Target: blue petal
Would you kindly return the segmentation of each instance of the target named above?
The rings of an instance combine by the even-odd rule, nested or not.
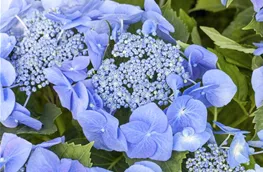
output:
[[[214,106],[217,107],[221,107],[227,104],[231,101],[235,94],[237,90],[237,88],[235,84],[234,84],[232,80],[227,74],[222,71],[215,69],[213,69],[208,71],[203,75],[202,82],[203,80],[203,85],[218,85],[218,87],[214,89],[207,90],[205,91],[207,100]]]
[[[224,132],[217,132],[215,133],[222,134],[231,134],[233,135],[239,133],[247,134],[251,132],[246,131],[242,131],[238,129],[227,126],[226,126],[223,124],[219,122],[215,121],[213,122]]]
[[[257,48],[253,53],[254,55],[259,56],[263,54],[263,47],[259,47],[261,48]]]
[[[76,160],[66,159],[62,159],[61,162],[60,166],[58,171],[65,172],[86,172],[86,170],[84,166],[78,161]]]
[[[39,147],[44,148],[48,148],[58,144],[66,142],[65,141],[65,137],[63,136],[61,137],[60,137],[47,141],[33,146],[33,149],[35,149]]]
[[[254,7],[254,11],[257,12],[263,7],[263,1],[261,0],[251,0],[251,2],[252,2]]]
[[[263,105],[263,94],[262,90],[263,84],[263,65],[262,67],[255,69],[252,74],[252,85],[253,89],[255,92],[255,98],[256,106],[259,107],[262,105]]]
[[[176,74],[173,73],[169,74],[166,78],[166,82],[171,89],[172,89],[174,93],[178,92],[178,90],[184,86],[183,80],[181,76],[180,76]]]
[[[251,146],[257,148],[263,148],[263,141],[248,141],[249,146]]]
[[[198,100],[193,99],[189,96],[181,96],[176,99],[169,107],[166,113],[169,123],[172,127],[173,133],[176,133],[181,131],[186,127],[192,127],[197,133],[202,132],[206,129],[207,119],[207,110],[204,104]]]
[[[0,102],[0,120],[1,122],[6,120],[7,119],[9,115],[11,115],[12,112],[15,106],[15,95],[11,89],[9,88],[2,88],[0,83],[0,97],[1,95]]]
[[[72,88],[70,88],[63,86],[55,86],[53,87],[56,92],[58,95],[62,106],[68,109],[68,110],[72,110],[72,104],[71,106],[73,93]]]
[[[0,56],[1,56],[0,58],[5,58],[10,54],[14,47],[16,43],[16,40],[14,36],[10,36],[4,33],[0,33]]]
[[[0,157],[4,159],[5,163],[5,171],[8,172],[17,172],[25,163],[31,151],[32,145],[31,143],[13,134],[5,133],[4,132],[1,142]]]
[[[250,162],[249,161],[249,147],[246,141],[244,136],[241,133],[237,133],[234,137],[233,141],[232,142],[228,151],[228,156],[227,161],[230,167],[233,168],[234,168],[242,163]]]
[[[166,131],[168,124],[167,118],[163,111],[154,103],[149,103],[149,104],[142,106],[141,106],[135,110],[133,112],[130,118],[130,122],[135,121],[142,121],[150,125],[152,131],[162,132]]]
[[[16,73],[14,68],[12,64],[8,61],[2,58],[0,58],[0,73],[1,85],[5,87],[11,86],[15,80],[16,77]]]
[[[98,167],[94,167],[90,168],[86,168],[86,172],[111,172],[111,171]],[[106,0],[105,2],[107,2]]]
[[[157,166],[157,164],[150,161],[138,161],[140,162],[136,162],[135,165],[142,165],[151,169],[155,172],[162,172],[162,170],[158,164]]]
[[[57,155],[50,151],[46,149],[39,147],[40,148],[36,148],[34,152],[31,155],[28,161],[27,166],[27,172],[40,172],[49,171],[53,171],[55,172],[59,168],[60,162],[59,157],[58,159]]]
[[[263,130],[260,130],[257,134],[260,140],[263,141]]]
[[[221,0],[222,5],[226,6],[228,0]]]
[[[129,167],[129,168],[124,171],[127,172],[156,172],[151,169],[142,165],[136,164],[133,165]]]
[[[145,11],[154,11],[160,14],[162,14],[161,10],[157,4],[154,0],[145,0],[144,5]]]
[[[156,34],[157,27],[157,23],[156,23],[152,20],[146,20],[143,24],[142,29],[142,33],[145,35]]]
[[[63,0],[55,0],[57,1],[49,0],[43,0],[41,1],[42,3],[43,8],[47,11],[53,9],[57,8],[55,7],[59,7],[63,4]]]
[[[181,132],[179,132],[174,135],[174,143],[173,150],[180,151],[187,151],[194,152],[198,149],[202,147],[209,139],[210,138],[210,134],[209,133],[205,131],[201,133],[195,133],[193,128],[187,127]]]
[[[263,22],[263,9],[261,9],[256,15],[255,17],[257,22]],[[263,2],[262,1],[262,3],[263,3]]]
[[[5,127],[10,128],[16,128],[18,125],[18,121],[11,116],[9,116],[6,120],[1,122]]]
[[[50,82],[57,86],[62,86],[66,87],[71,88],[71,83],[69,81],[57,67],[54,67],[50,68],[44,69],[44,73],[49,82]]]

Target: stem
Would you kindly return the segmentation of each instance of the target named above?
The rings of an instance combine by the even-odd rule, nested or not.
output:
[[[160,0],[159,2],[159,6],[162,7],[164,5],[165,1],[166,0]]]
[[[14,85],[13,85],[9,87],[7,87],[11,89],[16,87],[20,85],[18,84]]]
[[[190,79],[186,79],[189,81],[194,84],[198,84],[196,82]]]
[[[122,153],[119,157],[114,160],[108,168],[108,170],[112,169],[112,167],[113,167],[123,158],[123,154]]]
[[[29,31],[27,27],[20,17],[16,15],[15,14],[16,19],[20,22],[27,32],[28,31]]]
[[[214,107],[214,121],[217,121],[218,117],[218,114],[217,107]],[[214,129],[216,126],[215,122],[213,125]]]
[[[221,143],[219,147],[221,148],[224,144],[225,146],[225,144],[230,137],[232,135],[229,134],[225,140]]]
[[[62,31],[60,32],[58,37],[57,40],[58,42],[60,40],[64,32],[64,30],[60,30]]]
[[[253,155],[255,155],[263,153],[263,151],[261,151],[253,153]]]
[[[27,97],[27,98],[24,104],[24,106],[25,108],[31,96],[31,92]]]

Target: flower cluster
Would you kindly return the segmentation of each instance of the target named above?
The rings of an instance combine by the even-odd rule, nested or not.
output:
[[[92,80],[97,92],[103,99],[107,107],[113,110],[118,109],[122,107],[129,108],[133,110],[142,105],[152,102],[158,102],[159,106],[168,105],[169,95],[171,94],[170,89],[166,82],[166,78],[170,73],[174,73],[182,77],[186,84],[189,75],[183,65],[187,62],[180,54],[180,47],[165,43],[161,39],[156,39],[150,36],[144,36],[139,30],[137,35],[129,33],[125,33],[121,35],[118,42],[114,46],[112,53],[114,59],[107,59],[103,61],[102,66],[98,69],[97,74],[93,75]]]

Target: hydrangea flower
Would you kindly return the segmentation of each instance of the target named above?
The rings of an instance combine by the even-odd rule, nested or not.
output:
[[[31,155],[26,166],[27,172],[34,172],[53,171],[73,172],[77,171],[80,172],[92,172],[93,170],[93,168],[87,168],[83,166],[80,162],[76,160],[66,159],[65,158],[60,160],[54,153],[46,149],[39,147],[35,149],[35,150]],[[101,169],[97,169],[93,171],[96,172],[107,172],[107,170]]]
[[[216,107],[222,107],[230,102],[234,96],[237,90],[237,88],[230,77],[225,73],[224,72],[217,69],[213,69],[208,71],[204,74],[202,78],[203,86],[199,88],[198,89],[198,84],[194,86],[189,90],[188,91],[188,95],[192,96],[192,97],[201,101],[208,107],[212,105]]]
[[[170,34],[170,32],[174,32],[175,31],[173,26],[162,16],[162,14],[161,10],[154,0],[145,0],[144,6],[145,10],[142,17],[143,24],[142,31],[143,34],[148,35],[150,34],[157,35],[165,40],[175,43],[175,41]]]
[[[125,124],[120,127],[124,134],[127,140],[128,144],[128,149],[127,153],[128,157],[133,158],[148,158],[161,161],[166,161],[171,157],[173,140],[172,134],[172,130],[169,124],[166,116],[162,110],[154,103],[149,103],[134,110],[130,117],[129,123]]]
[[[1,94],[0,101],[0,122],[5,121],[12,112],[15,106],[15,96],[13,92],[9,87],[14,83],[16,77],[16,73],[14,68],[10,62],[2,58],[0,58],[0,80],[1,78],[0,87],[0,96]]]
[[[125,172],[162,172],[162,170],[158,164],[157,166],[157,164],[150,161],[139,161],[141,162],[137,162],[135,163],[127,169],[126,168]]]
[[[3,166],[4,168],[4,172],[16,172],[25,164],[26,160],[27,160],[32,148],[32,144],[29,142],[13,134],[8,133],[4,133],[1,140],[0,153],[0,168],[1,170]]]
[[[258,108],[263,105],[263,94],[262,90],[263,84],[263,65],[262,67],[255,69],[252,74],[252,78],[251,83],[252,81],[252,87],[255,92],[255,101],[256,105]]]
[[[241,133],[236,133],[232,142],[228,151],[228,157],[227,161],[231,168],[233,168],[237,166],[242,163],[246,163],[249,162],[249,147],[247,143],[243,134]]]
[[[206,129],[207,121],[207,110],[205,106],[201,101],[193,99],[192,98],[191,96],[183,96],[176,98],[173,102],[168,108],[166,112],[169,124],[171,125],[173,132],[174,133],[181,132],[186,127],[192,127],[197,133],[202,132]]]
[[[259,139],[259,141],[249,141],[248,144],[253,147],[260,148],[262,148],[263,150],[263,130],[262,130],[258,132],[257,135]]]
[[[255,164],[255,169],[254,170],[252,169],[245,171],[248,172],[262,172],[263,171],[263,167],[261,167],[257,164]]]
[[[72,86],[71,83],[56,66],[51,68],[48,68],[44,71],[46,76],[49,81],[50,82],[54,84],[54,89],[57,93],[59,97],[62,106],[66,108],[72,112],[74,118],[76,118],[76,115],[81,112],[87,109],[89,102],[89,98],[85,85],[81,82],[79,82]]]
[[[95,31],[90,30],[85,33],[85,41],[87,45],[89,53],[89,56],[92,64],[95,70],[97,70],[100,66],[102,62],[103,57],[106,49],[109,43],[109,38],[108,34],[104,33],[100,34]]]
[[[89,141],[94,141],[94,147],[98,149],[121,151],[126,151],[127,149],[127,143],[125,138],[121,130],[118,128],[119,122],[115,117],[105,111],[102,110],[98,111],[88,110],[83,112],[82,112],[77,115],[77,119],[82,128],[84,133],[86,137]]]
[[[201,46],[197,45],[191,45],[186,48],[184,53],[185,55],[188,59],[188,67],[192,76],[192,77],[194,80],[198,78],[202,77],[205,72],[212,69],[216,69],[216,64],[218,59],[216,55]]]
[[[10,36],[5,33],[0,33],[0,58],[6,58],[10,53],[13,49],[16,43],[16,40],[14,36]]]
[[[259,56],[262,54],[263,54],[263,42],[259,42],[261,43],[252,43],[258,48],[254,51],[254,55]]]
[[[66,77],[70,79],[75,82],[77,82],[83,80],[87,78],[87,66],[88,66],[90,62],[90,58],[87,56],[79,56],[77,57],[76,57],[72,60],[71,61],[67,61],[63,62],[60,68],[60,69]]]
[[[227,134],[234,135],[238,133],[246,134],[251,133],[247,131],[243,131],[239,129],[234,128],[227,126],[226,126],[223,124],[219,122],[215,121],[214,122],[216,125],[217,126],[221,129],[221,131],[217,131],[214,133],[219,134]]]
[[[193,152],[200,148],[209,140],[211,136],[209,132],[205,131],[198,133],[191,127],[185,127],[181,132],[177,132],[174,136],[174,139],[173,150],[180,151],[188,151]]]
[[[5,32],[9,30],[16,22],[17,20],[21,22],[20,16],[27,12],[27,11],[31,6],[33,2],[32,0],[9,0],[7,1],[1,1],[1,6],[0,25],[0,30],[1,32]]]

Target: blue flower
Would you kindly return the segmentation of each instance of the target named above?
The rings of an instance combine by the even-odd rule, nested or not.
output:
[[[249,162],[249,147],[245,139],[245,138],[242,133],[236,133],[232,142],[228,151],[228,156],[227,161],[230,167],[233,168],[237,166],[242,163],[246,163]]]
[[[154,103],[150,103],[135,109],[130,117],[129,123],[122,125],[121,128],[127,140],[128,144],[128,149],[127,153],[128,157],[133,158],[148,158],[161,161],[166,161],[171,157],[173,140],[171,127],[169,126],[167,118],[163,111]]]
[[[252,74],[252,78],[251,83],[252,81],[252,87],[255,92],[255,99],[256,105],[258,108],[263,105],[263,94],[262,90],[263,84],[263,65],[262,67],[255,69]]]
[[[95,90],[95,88],[92,83],[92,80],[90,79],[88,80],[82,81],[86,88],[88,93],[89,98],[89,102],[87,110],[98,110],[103,108],[103,101],[101,97],[99,96]]]
[[[0,153],[0,168],[1,170],[3,166],[5,170],[5,172],[16,172],[25,164],[26,160],[27,160],[32,148],[32,144],[29,142],[13,134],[8,133],[4,133],[1,140]]]
[[[23,106],[17,103],[16,103],[14,108],[12,112],[5,121],[0,122],[5,126],[9,128],[13,128],[17,127],[18,124],[23,124],[36,130],[40,130],[42,126],[42,123],[39,121],[35,119],[30,117],[30,112]]]
[[[237,90],[237,88],[230,77],[225,73],[224,72],[217,69],[213,69],[208,71],[202,76],[203,87],[198,88],[194,89],[191,89],[191,91],[188,90],[188,95],[193,96],[193,98],[197,99],[201,101],[208,107],[212,105],[216,107],[222,107],[230,102],[234,96]],[[199,86],[198,85],[198,84],[194,86],[195,87]]]
[[[75,82],[77,82],[83,80],[87,78],[87,68],[90,62],[90,60],[88,56],[80,56],[76,57],[72,60],[71,61],[67,61],[63,62],[60,68],[60,69],[66,77],[70,79]]]
[[[174,32],[174,28],[162,15],[162,13],[159,7],[154,0],[145,0],[144,6],[145,10],[145,11],[143,14],[142,20],[144,23],[142,29],[143,34],[148,35],[150,34],[157,35],[165,40],[175,43],[175,39],[170,36],[170,32]]]
[[[185,55],[188,59],[188,66],[193,79],[196,79],[201,77],[207,71],[211,69],[216,69],[216,64],[218,59],[216,55],[201,46],[197,45],[191,45],[186,48],[184,53]]]
[[[261,43],[252,43],[258,48],[254,51],[254,55],[259,56],[262,54],[263,54],[263,42],[259,42]]]
[[[76,118],[76,115],[81,112],[87,109],[89,102],[89,98],[86,87],[85,86],[82,82],[79,82],[72,86],[71,83],[57,67],[48,68],[44,70],[47,80],[55,85],[53,88],[57,93],[61,102],[62,106],[66,108],[72,112],[74,118]]]
[[[182,131],[177,133],[174,135],[174,139],[173,150],[180,151],[187,151],[194,152],[198,149],[202,147],[209,139],[211,136],[209,132],[205,131],[204,131],[200,133],[196,133],[194,129],[190,127],[187,127],[182,130]]]
[[[239,129],[234,128],[227,126],[226,126],[223,124],[219,122],[215,121],[214,122],[216,125],[217,126],[221,129],[221,131],[217,131],[214,133],[219,134],[229,134],[234,135],[238,133],[246,134],[251,133],[247,131],[243,131]]]
[[[9,88],[14,82],[16,77],[16,73],[14,68],[10,62],[2,58],[0,58],[0,80],[1,78],[0,87],[0,122],[5,121],[12,112],[15,106],[15,95],[11,89]]]
[[[76,160],[66,159],[65,158],[60,160],[57,156],[57,155],[50,151],[46,149],[39,147],[35,149],[35,150],[31,155],[28,161],[26,168],[27,168],[27,172],[33,172],[54,171],[73,172],[77,171],[78,172],[92,172],[92,169],[94,168],[87,168],[83,166],[80,162]],[[105,172],[108,170],[103,170],[97,169],[99,170],[94,170],[94,172]]]
[[[162,172],[162,170],[159,165],[156,164],[150,161],[139,161],[141,162],[137,162],[135,163],[127,169],[126,168],[125,172]]]
[[[10,54],[14,47],[16,43],[16,40],[14,36],[10,36],[5,33],[0,33],[0,58],[4,58],[8,57],[9,53]]]
[[[85,41],[88,47],[89,56],[92,64],[94,68],[95,69],[97,70],[100,66],[102,62],[103,57],[106,49],[109,43],[109,36],[105,33],[100,34],[95,31],[90,30],[85,33]]]
[[[263,130],[262,130],[258,132],[257,135],[259,139],[259,141],[249,141],[248,144],[253,147],[260,148],[262,148],[263,150]]]
[[[255,164],[255,169],[254,170],[250,170],[252,169],[245,171],[248,172],[262,172],[263,171],[263,167],[261,167],[257,164]]]
[[[79,123],[83,129],[83,131],[86,137],[89,141],[94,141],[94,147],[98,149],[121,151],[126,151],[127,149],[127,143],[125,138],[121,130],[118,128],[119,122],[115,117],[105,111],[102,110],[98,111],[89,110],[82,112],[77,115],[77,119]]]
[[[1,32],[5,32],[9,30],[16,22],[17,20],[14,18],[20,19],[19,16],[24,14],[29,8],[30,8],[31,4],[27,2],[30,2],[26,0],[10,0],[6,1],[2,1],[1,6],[0,24],[0,30]]]
[[[166,113],[167,117],[168,117],[168,121],[172,128],[173,132],[174,133],[181,132],[186,127],[192,127],[197,133],[202,132],[206,129],[207,121],[207,110],[205,106],[201,101],[193,99],[192,98],[191,96],[183,96],[176,98],[173,102],[169,107]]]

